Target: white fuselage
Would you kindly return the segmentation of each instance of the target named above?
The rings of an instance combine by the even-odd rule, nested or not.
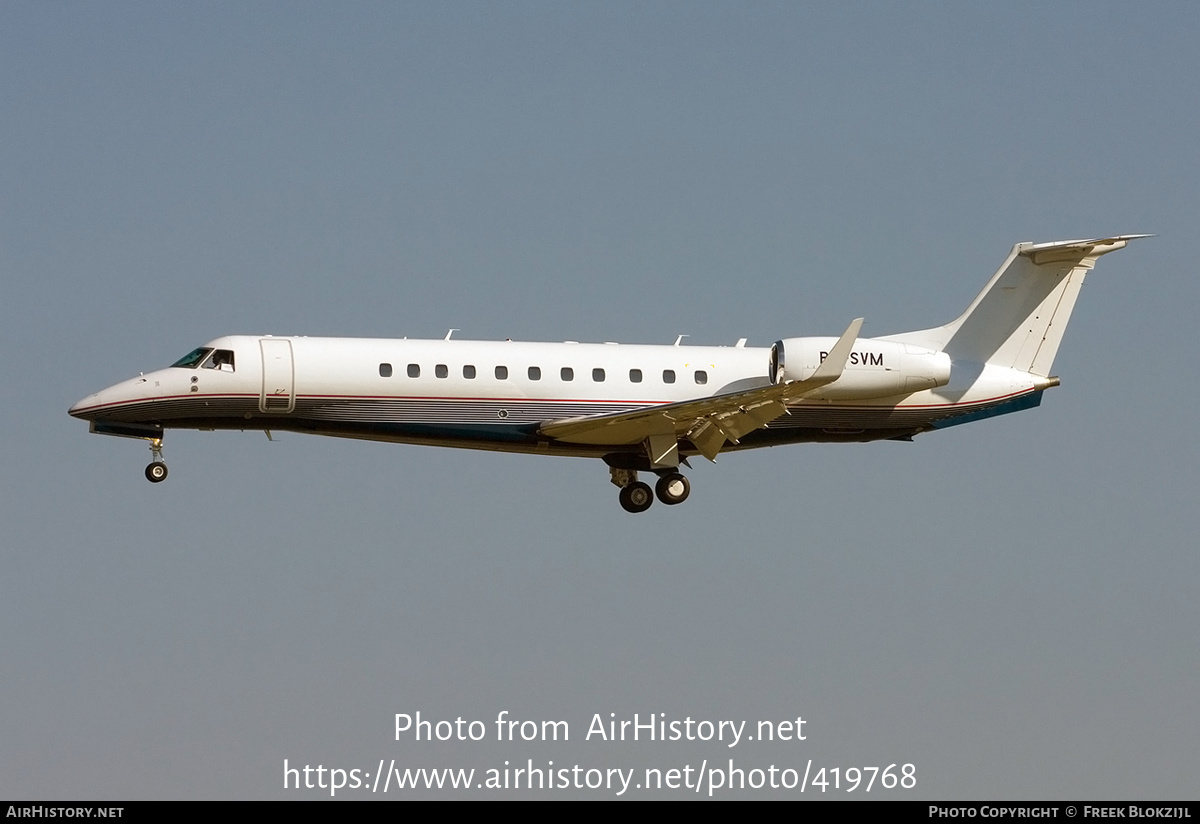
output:
[[[78,402],[70,414],[94,421],[141,423],[169,428],[290,430],[378,440],[593,456],[638,445],[561,443],[537,436],[538,425],[546,421],[613,413],[769,386],[771,348],[386,339],[230,336],[209,341],[202,349],[233,352],[232,363],[220,368],[174,366],[119,383]],[[789,406],[788,414],[731,448],[805,441],[869,440],[908,436],[945,423],[964,412],[1007,411],[1016,399],[1037,394],[1049,384],[1033,375],[990,365],[947,365],[950,380],[942,387],[885,397],[847,400],[814,398]],[[885,340],[859,339],[846,369],[847,380],[900,369],[883,352],[901,345]],[[814,352],[831,347],[835,338],[797,339]],[[1036,404],[1036,398],[1027,397],[1019,408]]]

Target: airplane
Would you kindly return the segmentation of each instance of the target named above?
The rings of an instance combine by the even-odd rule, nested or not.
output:
[[[921,433],[1039,406],[1044,390],[1060,384],[1050,369],[1086,274],[1100,257],[1146,235],[1123,235],[1096,239],[1016,244],[981,292],[955,321],[933,328],[875,338],[859,338],[863,318],[853,320],[840,337],[783,338],[768,348],[747,347],[745,338],[731,346],[654,345],[453,340],[453,330],[442,340],[236,336],[220,337],[198,347],[168,367],[118,383],[78,401],[68,414],[90,422],[90,432],[148,440],[153,455],[144,475],[155,484],[168,477],[162,450],[165,429],[286,431],[370,440],[535,454],[600,458],[607,465],[622,508],[633,513],[646,511],[656,499],[673,506],[689,498],[691,483],[679,470],[695,455],[714,461],[723,452],[803,442],[909,441]],[[654,489],[639,479],[639,471],[658,477]]]

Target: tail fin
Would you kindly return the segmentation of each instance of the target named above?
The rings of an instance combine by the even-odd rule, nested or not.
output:
[[[945,326],[889,338],[923,345],[949,354],[953,360],[1000,365],[1042,376],[1048,376],[1084,278],[1100,256],[1125,247],[1128,241],[1150,235],[1125,235],[1098,239],[1016,244],[993,277],[961,316]]]

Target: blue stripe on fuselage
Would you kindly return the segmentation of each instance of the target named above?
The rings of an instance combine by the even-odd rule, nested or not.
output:
[[[986,408],[948,417],[933,421],[930,425],[936,429],[941,429],[1036,407],[1040,405],[1041,398],[1044,390],[1038,390]]]

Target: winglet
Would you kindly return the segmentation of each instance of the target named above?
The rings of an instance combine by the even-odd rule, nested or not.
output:
[[[807,384],[811,382],[823,383],[831,383],[840,377],[850,356],[853,345],[856,341],[864,321],[863,317],[853,320],[846,330],[811,376],[803,382]]]

